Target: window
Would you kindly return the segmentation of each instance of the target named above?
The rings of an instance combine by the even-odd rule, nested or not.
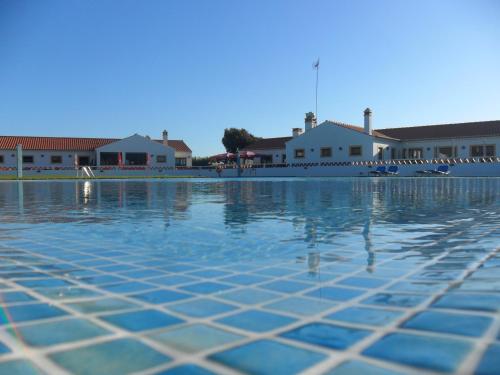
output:
[[[51,158],[51,163],[54,164],[61,164],[62,162],[62,156],[58,155],[52,155]]]
[[[303,149],[295,149],[295,158],[304,158],[305,156],[305,150]]]
[[[0,155],[0,164],[4,163],[4,156],[2,155]]]
[[[273,161],[272,156],[273,155],[261,155],[260,158],[260,163],[263,164],[272,164]]]
[[[439,158],[448,157],[453,157],[453,147],[449,146],[445,146],[447,147],[438,147],[438,156]]]
[[[101,152],[100,155],[100,164],[104,166],[113,166],[118,165],[119,158],[117,152]]]
[[[361,156],[362,154],[362,146],[350,146],[349,151],[349,155],[352,156]]]
[[[178,166],[186,166],[187,164],[187,159],[185,158],[176,158],[175,161],[175,165]]]
[[[396,149],[393,147],[391,150],[391,158],[392,160],[396,159]]]
[[[486,145],[485,148],[485,156],[496,156],[496,152],[495,145]]]
[[[34,163],[34,156],[30,155],[27,155],[23,156],[23,163]]]
[[[320,153],[321,157],[323,157],[328,158],[332,156],[332,149],[329,147],[325,147],[320,149]]]
[[[128,165],[138,165],[143,166],[148,164],[148,154],[146,153],[126,153],[125,158],[125,164]]]
[[[159,163],[166,163],[167,158],[166,155],[157,155],[156,158],[156,162]]]
[[[87,156],[78,156],[78,165],[81,166],[89,166],[90,164],[90,158]]]
[[[408,149],[408,158],[411,159],[422,159],[423,157],[423,149],[421,148],[412,148]]]
[[[470,146],[470,156],[473,157],[480,157],[484,156],[484,150],[482,145],[474,145]]]
[[[470,156],[472,157],[495,156],[496,152],[495,147],[495,145],[471,145],[470,148]]]

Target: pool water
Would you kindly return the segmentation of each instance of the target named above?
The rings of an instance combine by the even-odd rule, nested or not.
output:
[[[171,180],[0,182],[0,374],[206,374],[250,373],[255,374],[420,374],[453,373],[499,374],[500,364],[500,178],[355,178],[351,179]]]

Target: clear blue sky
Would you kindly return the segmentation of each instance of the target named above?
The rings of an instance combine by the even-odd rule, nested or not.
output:
[[[302,126],[304,113],[314,110],[314,80],[313,61],[320,56],[319,120],[333,119],[356,124],[362,124],[362,110],[369,105],[373,109],[375,128],[409,125],[500,119],[500,0],[381,0],[377,1],[211,0],[113,0],[0,0],[0,134],[17,135],[123,137],[136,133],[158,137],[165,127],[173,138],[186,140],[196,155],[207,155],[222,151],[220,140],[225,127],[242,127],[259,136],[287,136],[293,127]]]

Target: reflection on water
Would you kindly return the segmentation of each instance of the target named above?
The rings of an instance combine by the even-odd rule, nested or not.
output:
[[[296,257],[297,262],[303,262],[311,274],[316,274],[322,262],[337,261],[349,251],[365,252],[367,271],[374,271],[378,250],[406,251],[417,243],[450,234],[467,226],[498,226],[500,179],[474,178],[395,178],[379,179],[359,178],[355,179],[217,180],[169,180],[9,182],[0,182],[0,222],[5,230],[22,228],[22,235],[58,233],[73,239],[77,233],[92,241],[112,241],[117,244],[137,247],[138,251],[157,252],[178,259],[233,259],[256,260],[268,257]]]

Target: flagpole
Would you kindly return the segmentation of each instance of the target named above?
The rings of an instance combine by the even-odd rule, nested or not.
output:
[[[320,62],[319,57],[314,65],[313,65],[316,70],[316,77],[315,96],[315,113],[316,119],[318,122],[318,92],[319,74],[319,64]]]
[[[319,71],[319,64],[318,62],[316,69],[316,85],[315,106],[316,119],[318,122],[318,89]]]

